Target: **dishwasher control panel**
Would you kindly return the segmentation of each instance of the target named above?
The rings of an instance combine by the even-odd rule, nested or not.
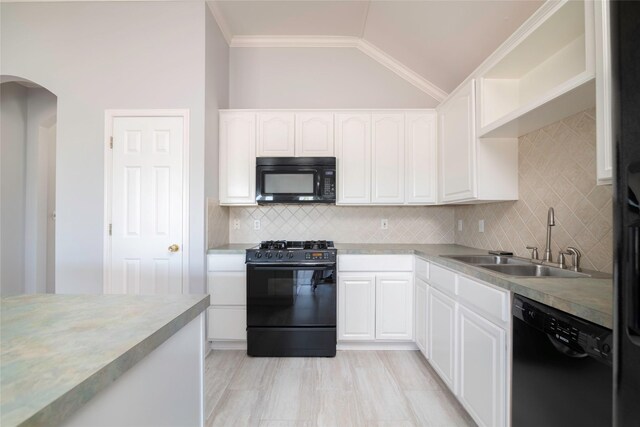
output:
[[[612,352],[612,331],[605,328],[543,304],[530,300],[519,295],[514,295],[513,304],[513,316],[545,333],[554,344],[565,346],[573,352],[572,356],[579,357],[589,355],[609,364],[613,363]]]

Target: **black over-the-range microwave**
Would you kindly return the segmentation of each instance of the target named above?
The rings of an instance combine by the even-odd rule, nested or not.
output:
[[[261,204],[286,203],[296,204],[301,203],[317,203],[334,204],[336,200],[336,157],[258,157],[256,165],[256,203]]]

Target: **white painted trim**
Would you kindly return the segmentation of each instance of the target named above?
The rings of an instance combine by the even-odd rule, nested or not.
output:
[[[233,36],[227,22],[222,13],[216,0],[210,0],[206,1],[207,5],[213,16],[222,34],[228,45],[231,45],[232,40]]]
[[[377,341],[365,342],[343,341],[337,341],[337,350],[360,350],[375,351],[382,350],[405,351],[412,351],[419,350],[415,342],[391,342]]]
[[[234,36],[231,41],[230,47],[238,48],[243,47],[258,48],[262,47],[297,48],[321,47],[328,48],[355,48],[362,52],[439,102],[443,101],[449,94],[417,73],[398,60],[371,43],[359,37],[343,36]]]
[[[189,273],[190,269],[189,254],[189,225],[190,199],[189,195],[190,177],[190,146],[189,142],[190,114],[190,109],[109,109],[105,111],[104,166],[104,201],[103,244],[103,293],[112,293],[111,282],[111,239],[108,232],[109,225],[112,219],[111,212],[112,195],[111,191],[112,169],[112,151],[110,147],[110,139],[113,133],[113,120],[118,117],[181,117],[183,121],[183,224],[182,249],[183,255],[182,270],[182,294],[189,294]]]
[[[247,350],[247,341],[243,340],[241,341],[210,341],[210,351],[223,350]]]

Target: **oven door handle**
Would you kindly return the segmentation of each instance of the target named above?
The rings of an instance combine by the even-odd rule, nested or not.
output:
[[[273,265],[274,264],[268,265],[263,264],[261,265],[249,265],[246,267],[256,270],[334,270],[336,265],[320,265],[316,264],[312,265],[307,264],[301,265],[281,265],[283,264]]]

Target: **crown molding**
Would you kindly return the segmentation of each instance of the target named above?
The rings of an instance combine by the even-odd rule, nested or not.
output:
[[[224,16],[219,8],[217,1],[211,0],[206,2],[208,7],[212,14],[222,34],[228,45],[231,45],[232,40],[233,36],[228,25]]]
[[[241,48],[308,48],[313,47],[336,48],[356,48],[414,86],[439,102],[441,102],[447,97],[447,93],[393,57],[369,42],[359,37],[343,36],[234,36],[229,46]]]
[[[295,48],[318,47],[345,47],[356,48],[360,39],[359,37],[339,36],[233,36],[230,47],[248,47],[253,48],[266,47]]]

